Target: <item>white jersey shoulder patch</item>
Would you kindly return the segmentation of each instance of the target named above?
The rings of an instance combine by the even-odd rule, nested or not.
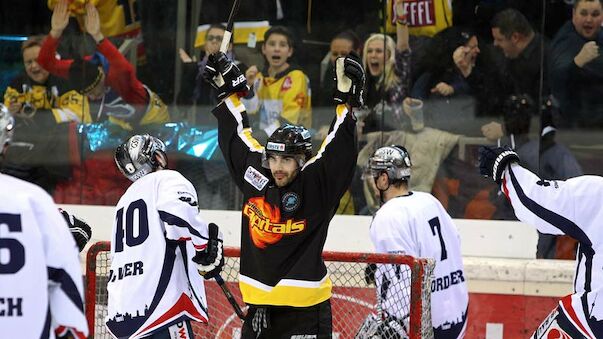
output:
[[[246,171],[244,177],[244,179],[259,191],[260,191],[265,187],[269,180],[269,179],[253,167],[249,166]]]

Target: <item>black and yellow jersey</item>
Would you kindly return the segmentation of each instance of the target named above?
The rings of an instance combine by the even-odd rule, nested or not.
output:
[[[218,118],[218,134],[219,144],[234,181],[244,195],[242,210],[241,255],[239,285],[244,301],[249,304],[303,307],[315,305],[330,298],[332,284],[321,256],[326,238],[329,223],[336,211],[339,202],[349,185],[354,172],[357,154],[356,131],[356,120],[345,105],[338,106],[328,135],[314,156],[303,166],[295,179],[285,187],[276,187],[269,170],[262,167],[262,154],[264,149],[252,136],[245,107],[236,95],[232,95],[214,109],[213,114]]]

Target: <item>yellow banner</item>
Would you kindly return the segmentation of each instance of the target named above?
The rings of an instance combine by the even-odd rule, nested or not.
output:
[[[233,40],[235,44],[248,44],[251,39],[255,39],[255,42],[263,42],[265,32],[270,28],[269,21],[254,21],[252,22],[234,22],[234,33]],[[210,26],[209,24],[198,26],[195,42],[195,47],[200,47],[204,45],[206,33]]]

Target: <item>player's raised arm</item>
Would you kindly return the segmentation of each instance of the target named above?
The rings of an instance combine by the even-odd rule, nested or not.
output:
[[[480,152],[480,174],[491,178],[498,184],[512,205],[518,219],[536,227],[540,232],[550,234],[567,234],[573,237],[579,229],[574,222],[574,207],[575,199],[571,194],[567,194],[574,184],[562,181],[544,181],[536,175],[518,164],[519,158],[516,152],[507,148],[500,148],[481,147]]]
[[[316,171],[320,187],[325,187],[325,192],[336,192],[336,196],[340,197],[349,184],[355,167],[357,155],[356,119],[352,110],[363,105],[363,96],[365,81],[365,73],[358,55],[352,52],[347,57],[341,57],[336,60],[336,73],[335,77],[336,85],[333,96],[333,100],[336,105],[336,114],[332,122],[328,133],[315,156],[308,161],[302,171]]]
[[[250,157],[256,157],[259,162],[264,148],[253,137],[245,106],[240,100],[247,92],[248,88],[245,76],[235,64],[227,58],[224,53],[219,52],[209,56],[204,75],[205,79],[217,90],[220,103],[211,111],[218,121],[218,137],[220,148],[225,158],[233,179],[240,189],[243,184],[243,175]]]

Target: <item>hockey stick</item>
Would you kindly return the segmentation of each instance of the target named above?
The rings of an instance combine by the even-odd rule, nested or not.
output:
[[[215,280],[218,284],[237,315],[241,320],[245,319],[246,315],[241,308],[230,291],[228,287],[222,277],[219,274],[214,277]]]
[[[238,11],[241,0],[234,0],[233,6],[230,13],[227,24],[226,28],[220,48],[220,52],[226,53],[232,36],[233,27],[234,23],[234,18],[236,14]]]

